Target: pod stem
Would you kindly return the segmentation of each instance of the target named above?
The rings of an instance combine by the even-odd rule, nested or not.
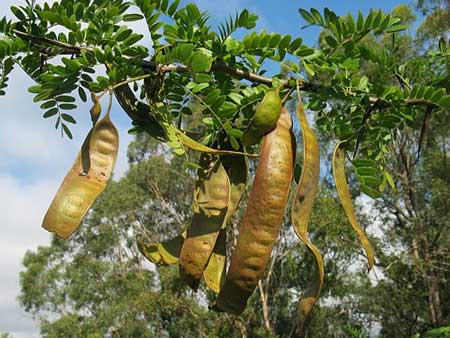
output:
[[[105,116],[105,118],[111,119],[110,118],[110,113],[112,108],[113,96],[113,90],[109,90],[109,101],[107,109]]]
[[[283,97],[282,102],[282,106],[284,106],[286,102],[292,93],[294,89],[295,88],[290,88],[286,95]]]

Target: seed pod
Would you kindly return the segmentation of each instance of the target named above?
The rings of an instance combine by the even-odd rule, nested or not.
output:
[[[318,142],[313,131],[310,127],[306,118],[299,91],[297,91],[299,101],[297,109],[297,117],[302,130],[303,144],[303,166],[291,212],[292,224],[297,235],[307,247],[310,252],[314,255],[316,266],[312,282],[299,302],[298,311],[299,311],[298,330],[303,331],[305,323],[314,306],[320,294],[324,278],[324,269],[322,256],[316,246],[311,243],[308,237],[308,223],[313,207],[318,187],[320,172],[320,151]]]
[[[114,89],[114,93],[120,105],[131,119],[139,123],[143,126],[146,132],[151,136],[161,141],[165,141],[167,137],[165,129],[161,124],[159,120],[151,110],[150,107],[137,99],[132,90],[128,84],[124,84]],[[107,66],[108,70],[111,66]]]
[[[346,179],[345,164],[345,151],[344,147],[345,141],[341,141],[336,146],[333,156],[333,173],[338,194],[346,215],[355,232],[356,232],[363,247],[366,253],[368,261],[368,270],[372,269],[374,262],[374,254],[372,246],[371,246],[367,237],[358,222],[356,217]]]
[[[222,228],[219,233],[213,251],[210,256],[209,260],[205,269],[203,273],[203,278],[208,287],[215,293],[219,293],[221,288],[225,281],[226,273],[225,275],[226,259],[226,228]]]
[[[180,274],[190,287],[196,290],[198,287],[200,279],[205,269],[216,242],[220,230],[224,223],[230,199],[230,183],[227,174],[219,159],[212,160],[211,156],[204,154],[200,160],[200,166],[194,199],[194,214],[184,242],[181,251],[179,264],[180,270]]]
[[[276,88],[276,89],[268,91],[261,102],[257,107],[254,115],[242,137],[242,143],[247,146],[258,143],[264,135],[274,129],[280,116],[282,105],[279,93],[281,87]]]
[[[287,110],[283,109],[275,129],[264,137],[260,158],[253,185],[235,249],[225,283],[217,298],[216,310],[239,314],[243,311],[249,298],[263,274],[281,225],[288,197],[290,184],[292,179],[294,156],[292,126],[291,118]]]
[[[230,200],[225,221],[217,239],[215,246],[203,275],[203,277],[207,285],[213,292],[218,293],[225,282],[226,256],[226,227],[227,223],[231,218],[237,209],[246,189],[247,181],[247,164],[244,156],[221,156],[221,161],[228,174],[230,182]]]
[[[58,236],[64,238],[68,238],[79,226],[82,220],[98,196],[105,188],[111,176],[117,158],[119,137],[117,130],[111,120],[109,114],[109,108],[106,116],[99,122],[95,125],[86,138],[73,166],[65,178],[50,206],[44,218],[42,226],[49,231],[54,232]]]

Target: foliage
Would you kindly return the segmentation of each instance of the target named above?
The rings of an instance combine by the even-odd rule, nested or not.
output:
[[[6,86],[7,76],[13,64],[19,65],[38,83],[29,89],[35,96],[34,100],[41,103],[45,118],[55,117],[55,127],[70,136],[70,125],[76,122],[71,112],[76,108],[75,97],[86,100],[86,90],[100,92],[133,83],[138,97],[152,103],[149,116],[137,118],[130,111],[130,107],[123,107],[133,119],[134,132],[152,132],[150,125],[179,124],[192,113],[190,107],[193,101],[202,106],[204,130],[198,138],[208,145],[230,142],[237,150],[243,132],[248,126],[255,104],[271,86],[284,81],[279,75],[269,78],[261,77],[270,62],[284,62],[289,54],[291,73],[295,78],[311,80],[302,86],[308,93],[309,103],[308,107],[316,112],[318,127],[341,140],[348,140],[348,147],[353,148],[358,158],[371,161],[370,175],[358,175],[359,180],[366,193],[374,197],[380,196],[390,174],[386,169],[387,146],[395,133],[416,120],[417,111],[424,107],[431,107],[439,115],[450,108],[450,99],[445,90],[445,82],[413,81],[402,75],[408,65],[395,60],[385,51],[380,53],[362,40],[371,35],[388,34],[394,42],[402,36],[398,32],[408,28],[401,20],[379,10],[373,10],[365,17],[361,12],[354,18],[349,14],[341,18],[327,8],[321,13],[315,9],[298,11],[308,26],[321,26],[326,33],[323,44],[317,49],[303,44],[302,38],[263,31],[244,33],[240,40],[235,37],[236,30],[253,30],[258,17],[246,10],[237,13],[215,28],[210,25],[208,13],[201,11],[193,2],[181,7],[180,1],[159,0],[130,2],[123,0],[63,1],[40,5],[31,0],[24,6],[11,6],[15,20],[1,19],[0,31],[4,36],[1,40],[0,57],[6,62],[2,74],[2,89]],[[392,74],[392,80],[385,86],[376,86],[376,79],[357,73],[365,62],[372,63]],[[153,44],[152,49],[142,42],[143,35],[132,31],[126,23],[145,19]],[[426,56],[437,69],[449,53],[444,49]],[[394,81],[397,73],[408,85],[399,85]],[[178,142],[170,132],[166,137],[177,148]],[[326,102],[337,102],[339,108],[330,110]],[[258,85],[254,86],[241,81],[243,77]],[[107,64],[106,75],[98,66]],[[162,76],[162,81],[151,81]],[[324,76],[329,81],[319,82]]]

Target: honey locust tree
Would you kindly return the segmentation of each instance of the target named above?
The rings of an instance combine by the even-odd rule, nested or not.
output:
[[[147,134],[171,147],[175,155],[184,155],[186,148],[208,153],[255,156],[259,139],[276,126],[262,127],[263,122],[274,120],[263,101],[254,114],[256,104],[264,97],[284,97],[283,102],[291,99],[291,93],[296,90],[298,99],[303,96],[319,127],[329,139],[339,141],[333,156],[334,175],[339,196],[349,219],[364,245],[370,268],[373,264],[373,252],[354,215],[345,178],[345,160],[351,160],[361,189],[370,197],[380,197],[387,186],[396,187],[388,163],[391,144],[411,128],[420,128],[417,122],[422,116],[447,117],[450,106],[446,68],[449,54],[445,37],[440,39],[438,48],[418,57],[425,76],[417,77],[407,69],[418,64],[411,60],[406,64],[394,56],[400,51],[363,43],[371,36],[386,34],[394,44],[406,27],[397,17],[373,9],[366,17],[362,13],[340,17],[326,7],[324,11],[299,9],[299,25],[322,27],[326,33],[319,47],[305,45],[301,37],[254,31],[257,16],[244,9],[216,27],[210,26],[208,14],[192,3],[180,6],[180,1],[105,1],[101,0],[57,1],[50,4],[28,0],[21,6],[11,6],[14,20],[0,19],[1,94],[5,94],[8,76],[14,66],[20,66],[37,84],[29,88],[44,111],[44,117],[54,119],[56,128],[71,139],[70,125],[76,122],[72,112],[76,107],[76,96],[86,102],[90,93],[95,105],[91,112],[94,126],[68,177],[83,187],[92,173],[102,187],[91,185],[85,196],[76,195],[77,203],[82,200],[84,210],[74,209],[67,203],[74,229],[58,233],[55,222],[44,222],[44,227],[66,237],[77,227],[95,198],[105,187],[114,165],[116,145],[110,148],[104,138],[116,134],[108,115],[97,126],[109,125],[107,135],[95,126],[98,117],[97,100],[104,93],[114,94],[124,111],[130,118],[133,132]],[[319,165],[315,161],[319,156],[314,135],[310,130],[299,99],[297,114],[302,130],[303,146],[308,148],[303,166],[315,173],[304,182],[301,177],[294,204],[292,220],[296,233],[314,255],[317,267],[312,289],[308,289],[300,305],[300,332],[322,287],[323,275],[322,258],[307,237],[307,223],[301,218],[311,212],[317,186]],[[143,35],[128,28],[125,22],[145,20],[152,39],[151,48],[140,41]],[[291,78],[281,75],[263,76],[271,62],[283,63],[288,58]],[[187,123],[194,102],[201,111],[203,128],[192,131]],[[270,188],[263,179],[274,173],[260,165],[255,176],[255,189],[263,192]],[[379,78],[361,73],[361,67],[369,62],[387,76],[382,83]],[[286,176],[273,175],[287,184],[280,200],[286,201],[292,168],[286,168]],[[270,165],[273,144],[261,147],[261,162]],[[54,211],[61,199],[57,196],[47,215],[50,220],[58,219],[59,213]],[[248,203],[259,216],[257,203],[271,205],[267,197],[252,203],[251,195]],[[211,195],[199,195],[194,201],[194,210],[200,200],[212,204]],[[294,145],[284,124],[286,139],[280,149],[286,149]],[[209,180],[199,179],[198,191],[208,191]],[[238,239],[236,251],[248,254],[245,243]],[[237,278],[250,278],[253,283],[262,276],[260,272],[243,277],[238,273]],[[201,169],[203,163],[213,163],[205,157],[197,164],[186,162],[190,166]],[[235,309],[218,304],[222,310],[241,312],[246,302]],[[247,224],[244,217],[243,227],[250,236],[259,237]],[[285,202],[276,212],[277,223],[282,218]],[[106,159],[109,163],[106,171],[95,168]],[[160,261],[161,252],[152,251],[151,260]],[[176,260],[191,261],[183,252]],[[223,219],[220,213],[214,216],[219,226]],[[264,257],[270,257],[270,246],[264,248]],[[229,297],[220,294],[217,301],[228,301]],[[236,30],[245,30],[241,39],[236,36]],[[104,155],[85,157],[88,151]],[[185,244],[195,241],[189,232]],[[275,240],[276,232],[272,230],[270,242]],[[287,113],[278,123],[290,119]],[[214,165],[224,171],[218,159]],[[219,229],[213,235],[215,242]],[[180,264],[181,272],[187,266]],[[197,280],[191,284],[195,290]]]

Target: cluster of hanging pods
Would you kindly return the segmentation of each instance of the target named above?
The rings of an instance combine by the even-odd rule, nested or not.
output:
[[[293,178],[296,149],[291,115],[282,105],[278,89],[268,90],[242,137],[242,145],[247,146],[261,142],[258,164],[234,251],[227,270],[226,225],[238,208],[248,183],[246,153],[214,149],[200,144],[172,126],[166,126],[167,131],[173,133],[183,145],[201,152],[194,193],[193,214],[189,227],[175,238],[159,243],[152,243],[145,240],[143,236],[137,236],[137,247],[147,259],[156,264],[178,264],[181,277],[192,289],[197,290],[202,278],[210,289],[218,294],[213,309],[238,315],[242,313],[249,299],[263,275],[283,220]],[[84,142],[73,166],[65,178],[49,208],[43,222],[43,227],[63,238],[68,238],[77,228],[97,197],[105,188],[111,176],[117,156],[118,146],[118,133],[110,118],[111,100],[105,117],[97,123],[100,113],[100,106],[97,96],[93,95],[94,106],[91,110],[93,125]],[[302,131],[303,145],[303,166],[291,210],[291,222],[297,235],[315,258],[315,271],[312,281],[299,302],[299,328],[303,327],[319,296],[324,280],[324,269],[322,256],[317,248],[308,238],[308,224],[318,187],[320,171],[319,143],[306,118],[298,88],[298,104],[296,115]],[[333,173],[339,198],[351,225],[357,233],[367,255],[369,269],[373,266],[374,260],[373,250],[356,218],[346,180],[345,165],[345,141],[337,144],[333,156]]]

